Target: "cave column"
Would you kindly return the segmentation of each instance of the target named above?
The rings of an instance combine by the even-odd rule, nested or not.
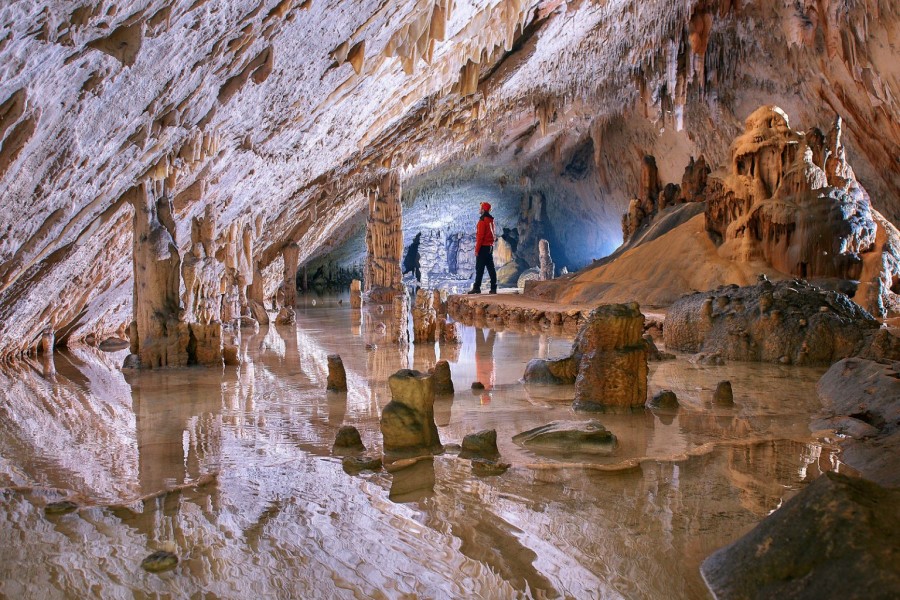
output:
[[[134,210],[133,225],[133,321],[130,329],[132,354],[137,355],[126,362],[149,368],[186,365],[188,361],[187,349],[190,337],[187,327],[180,319],[180,274],[181,260],[175,240],[175,226],[170,198],[165,194],[155,195],[144,182],[125,193]]]
[[[364,278],[366,297],[372,303],[390,303],[395,295],[402,291],[402,281],[401,264],[403,247],[401,191],[400,179],[396,171],[391,171],[382,178],[377,189],[369,194],[369,210],[366,232],[366,241],[367,251]]]
[[[276,319],[277,324],[293,324],[295,321],[295,314],[294,307],[297,297],[297,293],[296,278],[298,269],[299,257],[299,245],[295,242],[291,242],[285,246],[283,253],[283,277],[282,288],[284,301],[283,306]]]

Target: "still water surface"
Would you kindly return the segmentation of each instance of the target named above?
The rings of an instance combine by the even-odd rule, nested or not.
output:
[[[356,313],[330,298],[300,306],[297,327],[270,327],[243,338],[243,366],[214,370],[198,368],[122,374],[124,352],[106,353],[90,348],[57,353],[51,361],[24,362],[0,372],[0,596],[11,598],[521,598],[706,598],[698,564],[714,550],[736,539],[824,470],[842,468],[831,445],[809,434],[809,415],[819,409],[814,387],[822,369],[734,363],[721,367],[697,367],[685,359],[651,364],[650,392],[673,388],[683,405],[679,411],[598,416],[619,439],[619,447],[611,457],[539,455],[513,445],[512,435],[554,420],[592,418],[572,411],[573,387],[524,386],[519,382],[528,359],[567,353],[571,340],[549,334],[464,328],[460,347],[413,348],[406,354],[383,342],[377,311]],[[472,474],[470,463],[450,452],[402,471],[348,475],[329,450],[340,425],[355,424],[368,448],[380,452],[379,413],[390,399],[386,378],[400,368],[428,369],[441,357],[450,361],[457,394],[436,402],[435,415],[443,443],[459,443],[467,432],[495,428],[503,460],[513,465],[503,476],[482,478]],[[324,392],[329,353],[340,353],[348,373],[348,394]],[[182,560],[174,570],[156,575],[141,570],[141,559],[159,548],[176,552]],[[712,407],[711,392],[722,378],[733,382],[736,407]],[[45,515],[44,506],[68,497],[82,508],[67,515]],[[477,379],[489,389],[475,394],[468,388]]]

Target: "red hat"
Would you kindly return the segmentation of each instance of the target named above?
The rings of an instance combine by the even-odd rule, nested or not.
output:
[[[486,212],[490,212],[491,208],[491,204],[487,202],[482,202],[480,206],[480,208]]]

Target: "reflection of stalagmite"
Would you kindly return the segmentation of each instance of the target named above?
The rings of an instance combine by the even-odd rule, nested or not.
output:
[[[539,254],[540,280],[544,281],[553,279],[555,274],[555,266],[551,258],[549,243],[547,240],[543,239],[539,241]]]
[[[134,208],[133,247],[134,287],[133,307],[134,317],[131,328],[131,352],[139,357],[140,365],[149,368],[172,366],[185,366],[188,361],[188,345],[190,336],[187,326],[179,318],[180,267],[181,261],[175,239],[175,224],[172,215],[171,199],[164,195],[155,196],[143,183],[126,192],[127,198]]]
[[[402,276],[400,264],[403,250],[401,186],[398,174],[391,170],[381,181],[377,190],[369,193],[369,212],[366,231],[366,242],[367,250],[364,281],[367,301],[375,303],[388,303],[402,288],[401,282]]]

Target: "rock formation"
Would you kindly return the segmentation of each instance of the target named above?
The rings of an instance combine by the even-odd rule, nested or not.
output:
[[[326,388],[328,391],[343,392],[347,392],[347,387],[346,374],[341,357],[335,353],[327,356],[328,368],[328,372]]]
[[[542,239],[539,244],[539,266],[540,272],[539,279],[543,281],[550,280],[555,277],[555,266],[550,255],[549,241]]]
[[[730,360],[775,362],[805,365],[829,365],[842,358],[853,356],[896,359],[900,354],[900,339],[880,327],[880,323],[841,293],[822,290],[800,279],[773,283],[765,280],[751,287],[725,286],[709,292],[685,296],[670,308],[665,322],[664,337],[667,348],[688,352],[718,353]]]
[[[356,309],[360,309],[362,304],[361,287],[361,282],[355,279],[351,282],[350,291],[350,304],[351,308]]]
[[[345,425],[340,427],[336,435],[335,441],[332,449],[333,453],[339,455],[351,453],[364,453],[366,449],[362,441],[358,429],[353,426]]]
[[[837,362],[823,375],[817,386],[817,391],[823,405],[823,418],[816,421],[815,428],[832,428],[842,435],[838,442],[843,450],[840,461],[849,465],[863,476],[884,486],[900,487],[900,471],[897,467],[897,458],[900,454],[900,361],[875,361],[856,358],[848,358]]]
[[[400,370],[388,378],[392,399],[382,411],[381,426],[385,455],[395,458],[440,452],[443,449],[434,419],[434,392],[431,376],[412,370]]]
[[[599,421],[591,421],[556,421],[518,434],[512,438],[515,443],[525,447],[541,451],[550,451],[570,454],[577,453],[607,455],[611,454],[617,446],[617,438],[603,426]]]
[[[142,184],[128,191],[127,197],[134,210],[133,261],[134,283],[134,318],[130,330],[131,353],[137,356],[142,367],[149,368],[184,366],[188,364],[188,347],[190,335],[187,325],[181,320],[179,295],[181,279],[180,274],[181,260],[174,236],[175,228],[170,197],[157,193],[153,186]]]
[[[900,490],[883,488],[872,482],[827,471],[765,519],[745,536],[713,554],[703,562],[701,569],[705,582],[717,598],[758,598],[895,597],[900,595],[900,576],[897,571],[897,538],[900,534]]]
[[[446,360],[439,360],[430,372],[433,388],[435,394],[454,394],[454,387],[449,362]]]
[[[409,343],[409,297],[406,291],[404,290],[393,297],[391,311],[391,317],[388,324],[388,335],[390,342],[404,345]]]
[[[224,288],[225,266],[217,259],[216,226],[215,213],[212,204],[207,206],[203,217],[196,217],[192,220],[191,237],[191,252],[185,256],[181,269],[185,290],[182,300],[184,308],[184,321],[190,324],[191,338],[191,353],[199,364],[206,365],[222,364],[223,360],[223,324],[222,313]]]
[[[437,312],[435,308],[436,296],[434,291],[420,288],[416,293],[414,306],[412,312],[414,339],[414,343],[419,344],[435,343],[437,339]]]
[[[296,242],[290,242],[283,248],[283,261],[282,284],[281,289],[283,293],[283,305],[276,319],[277,324],[287,325],[294,324],[296,317],[294,307],[296,303],[296,295],[297,291],[296,280],[298,266],[299,246]]]
[[[369,209],[366,227],[366,244],[367,252],[364,278],[366,299],[376,304],[390,303],[394,296],[402,291],[401,282],[402,276],[400,263],[403,249],[402,227],[401,184],[397,171],[390,171],[381,180],[376,190],[369,191]]]
[[[500,455],[497,445],[497,431],[492,429],[490,430],[484,430],[464,436],[461,447],[460,458],[474,458],[497,459]]]

